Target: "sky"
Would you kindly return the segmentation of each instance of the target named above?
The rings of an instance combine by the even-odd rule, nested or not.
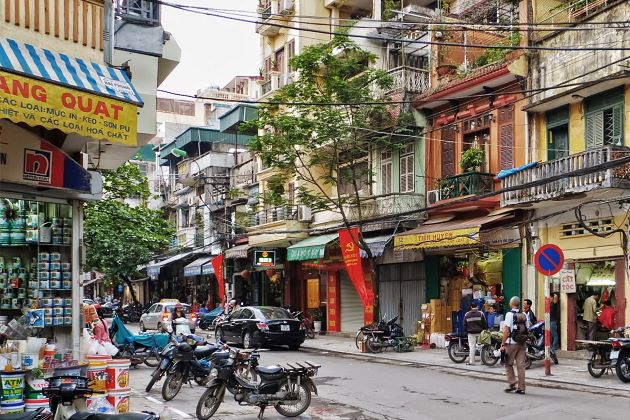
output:
[[[195,14],[162,5],[162,24],[165,30],[171,33],[179,45],[182,51],[180,63],[159,88],[161,89],[188,94],[195,94],[197,90],[212,85],[225,86],[235,75],[247,75],[258,76],[260,64],[259,53],[259,37],[255,30],[255,24],[235,21],[209,16]],[[224,9],[247,10],[254,12],[259,0],[169,0],[173,3]],[[256,20],[252,14],[247,20]]]

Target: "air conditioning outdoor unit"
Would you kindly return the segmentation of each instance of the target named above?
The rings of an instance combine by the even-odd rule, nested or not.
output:
[[[280,3],[279,13],[284,15],[293,13],[295,6],[295,1],[293,0],[281,0]]]
[[[432,205],[436,203],[441,200],[441,192],[438,188],[438,190],[431,190],[427,192],[427,201],[428,205]]]
[[[298,206],[298,221],[303,222],[311,222],[312,214],[311,216],[311,211],[310,207],[302,205]]]

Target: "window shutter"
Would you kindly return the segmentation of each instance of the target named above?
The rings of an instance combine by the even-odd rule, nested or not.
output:
[[[585,118],[585,125],[586,149],[591,149],[595,148],[602,147],[604,142],[603,139],[604,130],[603,123],[603,112],[599,111],[591,114],[587,114]]]
[[[500,131],[500,169],[510,169],[514,167],[513,151],[514,147],[513,142],[513,127],[511,124],[501,126]]]
[[[622,103],[621,105],[614,106],[612,110],[613,114],[613,130],[612,143],[616,145],[624,145],[623,136],[623,111],[624,107]]]
[[[400,183],[399,190],[402,194],[402,192],[406,192],[407,188],[407,176],[406,178],[407,170],[407,162],[406,157],[401,157],[400,160]]]
[[[381,194],[390,194],[392,188],[391,186],[392,182],[392,165],[391,161],[384,161],[381,166]]]
[[[413,165],[414,159],[414,154],[409,154],[411,155],[402,156],[400,160],[400,192],[403,193],[414,192],[414,169]]]

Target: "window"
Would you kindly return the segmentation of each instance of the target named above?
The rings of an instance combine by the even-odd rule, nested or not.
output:
[[[391,194],[392,190],[392,149],[388,149],[381,152],[381,194]]]
[[[286,45],[287,57],[287,70],[289,73],[293,71],[291,66],[290,64],[291,60],[295,55],[295,42],[294,40],[290,40]]]
[[[415,188],[414,165],[414,143],[412,142],[405,145],[400,151],[400,185],[399,189],[400,193],[407,193],[414,192]]]
[[[547,112],[545,116],[546,117],[547,139],[547,159],[550,160],[560,159],[569,155],[569,107],[562,107]]]
[[[499,129],[499,165],[501,170],[514,168],[514,146],[513,123],[513,116],[514,106],[510,105],[497,109]]]
[[[585,134],[586,148],[589,149],[601,147],[605,145],[623,145],[623,139],[624,88],[612,90],[585,100]]]
[[[441,130],[441,177],[443,178],[455,175],[456,171],[455,164],[456,160],[455,155],[455,147],[457,128],[455,124],[450,124],[452,125],[444,126]]]
[[[348,166],[340,169],[340,175],[338,178],[338,183],[337,187],[339,195],[355,195],[355,189],[352,180],[356,178],[357,190],[361,195],[365,195],[365,193],[369,193],[369,187],[370,173],[368,161],[367,160],[354,164],[352,168]]]

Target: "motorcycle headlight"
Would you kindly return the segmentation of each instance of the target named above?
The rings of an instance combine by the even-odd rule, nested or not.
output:
[[[218,377],[218,370],[217,368],[213,368],[212,370],[211,368],[210,375],[211,377],[216,378]]]
[[[196,340],[194,338],[190,338],[190,337],[186,339],[187,344],[191,345],[191,346],[196,344]]]

